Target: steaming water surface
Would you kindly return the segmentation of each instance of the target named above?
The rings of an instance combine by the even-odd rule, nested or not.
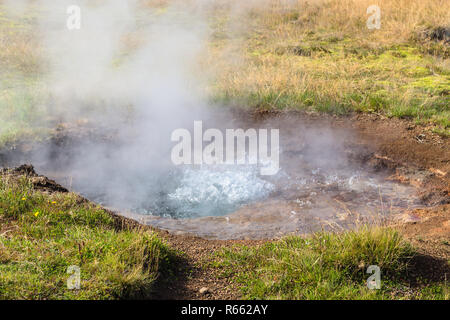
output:
[[[228,168],[225,169],[212,167],[197,169],[184,169],[178,185],[175,190],[167,195],[168,200],[176,213],[175,216],[181,217],[218,216],[232,212],[242,205],[265,198],[275,189],[274,185],[258,176],[258,168],[255,166],[246,166],[234,169]]]
[[[349,228],[359,223],[383,219],[401,212],[405,209],[420,206],[413,187],[386,180],[386,175],[375,175],[363,170],[349,171],[347,167],[343,168],[325,169],[318,167],[307,171],[308,164],[298,161],[295,171],[283,170],[275,176],[259,176],[256,168],[249,166],[231,170],[220,168],[185,168],[176,174],[177,179],[171,180],[173,186],[168,193],[161,194],[165,200],[154,206],[138,207],[128,211],[130,216],[147,224],[178,233],[190,233],[209,238],[229,239],[250,238],[271,238],[291,233],[305,233],[325,229],[336,229]]]
[[[254,166],[228,166],[224,167],[216,166],[205,166],[196,168],[192,167],[178,168],[162,173],[150,172],[146,182],[147,188],[144,195],[141,190],[132,191],[134,181],[127,182],[122,180],[122,186],[128,186],[129,190],[124,190],[126,195],[143,195],[138,197],[129,197],[125,198],[118,193],[114,198],[107,194],[96,194],[94,189],[85,195],[96,201],[106,205],[111,205],[121,210],[130,210],[135,213],[181,219],[211,216],[221,216],[233,212],[243,205],[266,198],[275,189],[274,185],[258,176],[258,168]],[[77,189],[86,190],[86,186],[76,185]]]
[[[208,238],[225,239],[250,239],[272,238],[292,233],[302,234],[325,229],[339,230],[353,227],[358,224],[393,217],[405,210],[421,206],[414,186],[397,183],[391,179],[392,172],[375,169],[363,161],[369,158],[371,153],[363,148],[357,137],[321,126],[306,125],[295,119],[289,122],[262,124],[266,128],[280,128],[280,171],[274,176],[260,176],[260,167],[253,165],[177,166],[166,163],[170,156],[166,149],[157,149],[155,141],[141,143],[147,148],[136,149],[129,148],[126,142],[100,148],[98,143],[92,148],[87,140],[81,140],[80,146],[74,146],[51,153],[52,158],[31,159],[38,172],[44,174],[93,201],[147,224],[176,233],[189,233]],[[261,124],[250,124],[256,128]]]

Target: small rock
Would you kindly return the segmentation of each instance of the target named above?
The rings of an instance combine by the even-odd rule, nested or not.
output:
[[[200,294],[207,294],[209,293],[209,289],[206,287],[202,287],[199,291]]]
[[[426,137],[425,134],[419,134],[419,135],[414,138],[420,143],[423,143]]]
[[[421,219],[421,218],[417,216],[411,214],[405,213],[400,215],[394,218],[401,223],[412,223],[414,224],[422,220]]]

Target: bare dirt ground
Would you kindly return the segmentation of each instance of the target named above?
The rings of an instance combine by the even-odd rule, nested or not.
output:
[[[355,116],[354,127],[369,140],[374,142],[383,165],[391,166],[395,171],[395,178],[405,183],[420,184],[420,193],[422,200],[433,206],[429,208],[412,210],[405,217],[404,222],[396,226],[413,244],[422,253],[448,260],[450,259],[450,153],[450,140],[433,133],[431,128],[414,124],[409,121],[398,119],[387,119],[377,116]],[[419,182],[411,176],[406,179],[402,173],[409,172],[425,172],[432,173]]]
[[[427,208],[410,210],[394,225],[411,241],[421,254],[417,262],[424,274],[434,274],[439,278],[442,270],[448,268],[447,262],[450,257],[450,140],[432,132],[432,128],[415,124],[411,121],[399,119],[390,119],[377,115],[360,114],[349,117],[338,117],[299,113],[288,113],[256,112],[252,117],[265,121],[267,118],[288,117],[317,120],[319,118],[323,121],[338,127],[353,128],[364,144],[369,146],[373,151],[366,161],[375,168],[392,170],[392,179],[404,183],[420,186],[420,195]],[[231,241],[209,240],[191,236],[172,235],[165,231],[155,230],[175,249],[181,251],[183,258],[179,264],[177,274],[169,279],[161,279],[155,291],[155,299],[236,299],[240,297],[240,290],[230,279],[219,277],[219,271],[210,267],[206,263],[213,253],[222,248],[238,244],[259,245],[265,241]],[[35,178],[36,186],[44,184],[44,189],[54,184],[42,178]],[[4,160],[8,151],[2,151]],[[203,288],[208,288],[204,293],[199,291]]]

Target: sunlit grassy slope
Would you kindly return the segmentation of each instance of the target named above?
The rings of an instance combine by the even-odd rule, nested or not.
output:
[[[240,284],[244,298],[252,299],[357,299],[449,299],[449,285],[444,282],[432,283],[420,278],[415,286],[411,286],[410,265],[415,252],[399,233],[389,228],[363,228],[339,234],[319,233],[305,238],[297,237],[290,237],[256,247],[237,246],[233,249],[221,250],[211,264],[222,271],[222,276],[232,278]],[[380,287],[376,289],[368,289],[367,280],[371,274],[365,273],[370,265],[380,267]]]
[[[159,273],[169,275],[170,263],[175,256],[173,251],[154,234],[148,231],[125,227],[121,228],[109,213],[83,201],[78,195],[59,193],[50,195],[34,190],[28,178],[13,179],[6,176],[0,176],[0,300],[5,299],[107,299],[144,298],[152,295],[152,287]],[[70,266],[78,266],[80,270],[80,289],[68,289],[67,282],[70,276]]]
[[[438,133],[449,134],[450,123],[449,92],[450,88],[449,43],[433,37],[435,29],[450,25],[450,2],[443,0],[381,0],[377,2],[381,11],[381,29],[369,30],[365,24],[369,16],[366,11],[373,1],[365,0],[338,0],[294,1],[270,0],[247,2],[229,0],[210,7],[207,15],[212,31],[209,41],[209,51],[201,61],[203,70],[210,70],[213,75],[207,88],[211,101],[251,108],[284,109],[304,109],[344,114],[354,111],[381,113],[390,116],[411,118],[419,122],[432,124]],[[36,23],[39,10],[32,6],[20,16],[11,18],[0,4],[0,69],[2,73],[0,80],[0,143],[25,137],[45,135],[49,128],[45,87],[42,80],[45,75],[45,59],[39,38],[36,34]],[[142,1],[144,6],[140,18],[145,20],[145,9],[165,8],[170,1]],[[139,46],[138,35],[124,37],[125,45]],[[164,9],[157,12],[164,15]]]
[[[226,33],[227,21],[217,24],[223,28],[222,33],[219,26],[212,44],[213,56],[221,54],[231,43],[242,58],[240,63],[228,63],[216,58],[218,79],[212,90],[219,100],[237,101],[242,105],[272,109],[310,109],[341,114],[355,111],[383,113],[389,116],[405,117],[435,124],[438,131],[448,133],[450,122],[449,93],[450,89],[449,44],[442,41],[431,41],[425,36],[437,28],[450,25],[450,5],[448,1],[430,0],[422,1],[418,0],[408,1],[392,0],[378,1],[381,12],[381,29],[369,30],[366,25],[367,16],[366,11],[373,1],[355,0],[325,0],[321,1],[299,1],[295,6],[287,8],[282,1],[274,1],[270,8],[255,9],[248,18],[251,27],[237,35],[231,36]]]

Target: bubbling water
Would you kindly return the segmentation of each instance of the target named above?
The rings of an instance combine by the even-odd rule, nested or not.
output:
[[[140,173],[141,179],[145,180],[145,192],[143,193],[140,183],[137,191],[135,182],[137,173],[131,174],[127,177],[123,177],[120,181],[123,193],[116,193],[111,196],[109,192],[99,193],[94,190],[89,190],[86,185],[76,185],[75,189],[84,190],[82,194],[98,203],[118,209],[146,215],[158,216],[166,218],[186,219],[210,216],[221,216],[232,212],[244,205],[267,198],[275,189],[274,184],[264,179],[259,175],[259,167],[255,165],[223,166],[207,166],[186,166],[175,168],[161,172],[151,171]],[[77,179],[81,184],[86,179]],[[111,184],[118,184],[117,180]],[[123,197],[124,193],[127,197]]]
[[[241,166],[243,167],[221,169],[213,167],[196,169],[189,168],[184,170],[178,186],[175,190],[167,195],[170,205],[177,213],[177,217],[219,216],[232,212],[242,205],[266,198],[274,189],[274,185],[258,176],[258,168],[255,166]]]
[[[371,163],[372,151],[360,142],[358,137],[349,134],[347,130],[325,130],[326,126],[303,125],[296,120],[274,119],[275,123],[265,123],[264,127],[281,128],[280,169],[274,176],[263,176],[258,165],[240,165],[212,165],[176,166],[166,161],[171,157],[166,153],[160,153],[155,141],[155,148],[132,149],[117,153],[117,146],[107,148],[107,152],[78,152],[85,149],[92,151],[92,148],[70,148],[76,152],[65,154],[64,149],[58,153],[62,157],[47,161],[35,161],[37,170],[91,200],[145,224],[176,233],[186,233],[213,239],[266,239],[291,234],[303,234],[325,229],[336,230],[351,228],[359,224],[388,219],[402,212],[422,205],[414,186],[396,182],[393,172]],[[121,153],[142,155],[131,161],[129,156],[121,157]],[[271,165],[262,162],[260,166]],[[232,126],[240,127],[239,123]],[[61,170],[55,172],[55,167]]]

